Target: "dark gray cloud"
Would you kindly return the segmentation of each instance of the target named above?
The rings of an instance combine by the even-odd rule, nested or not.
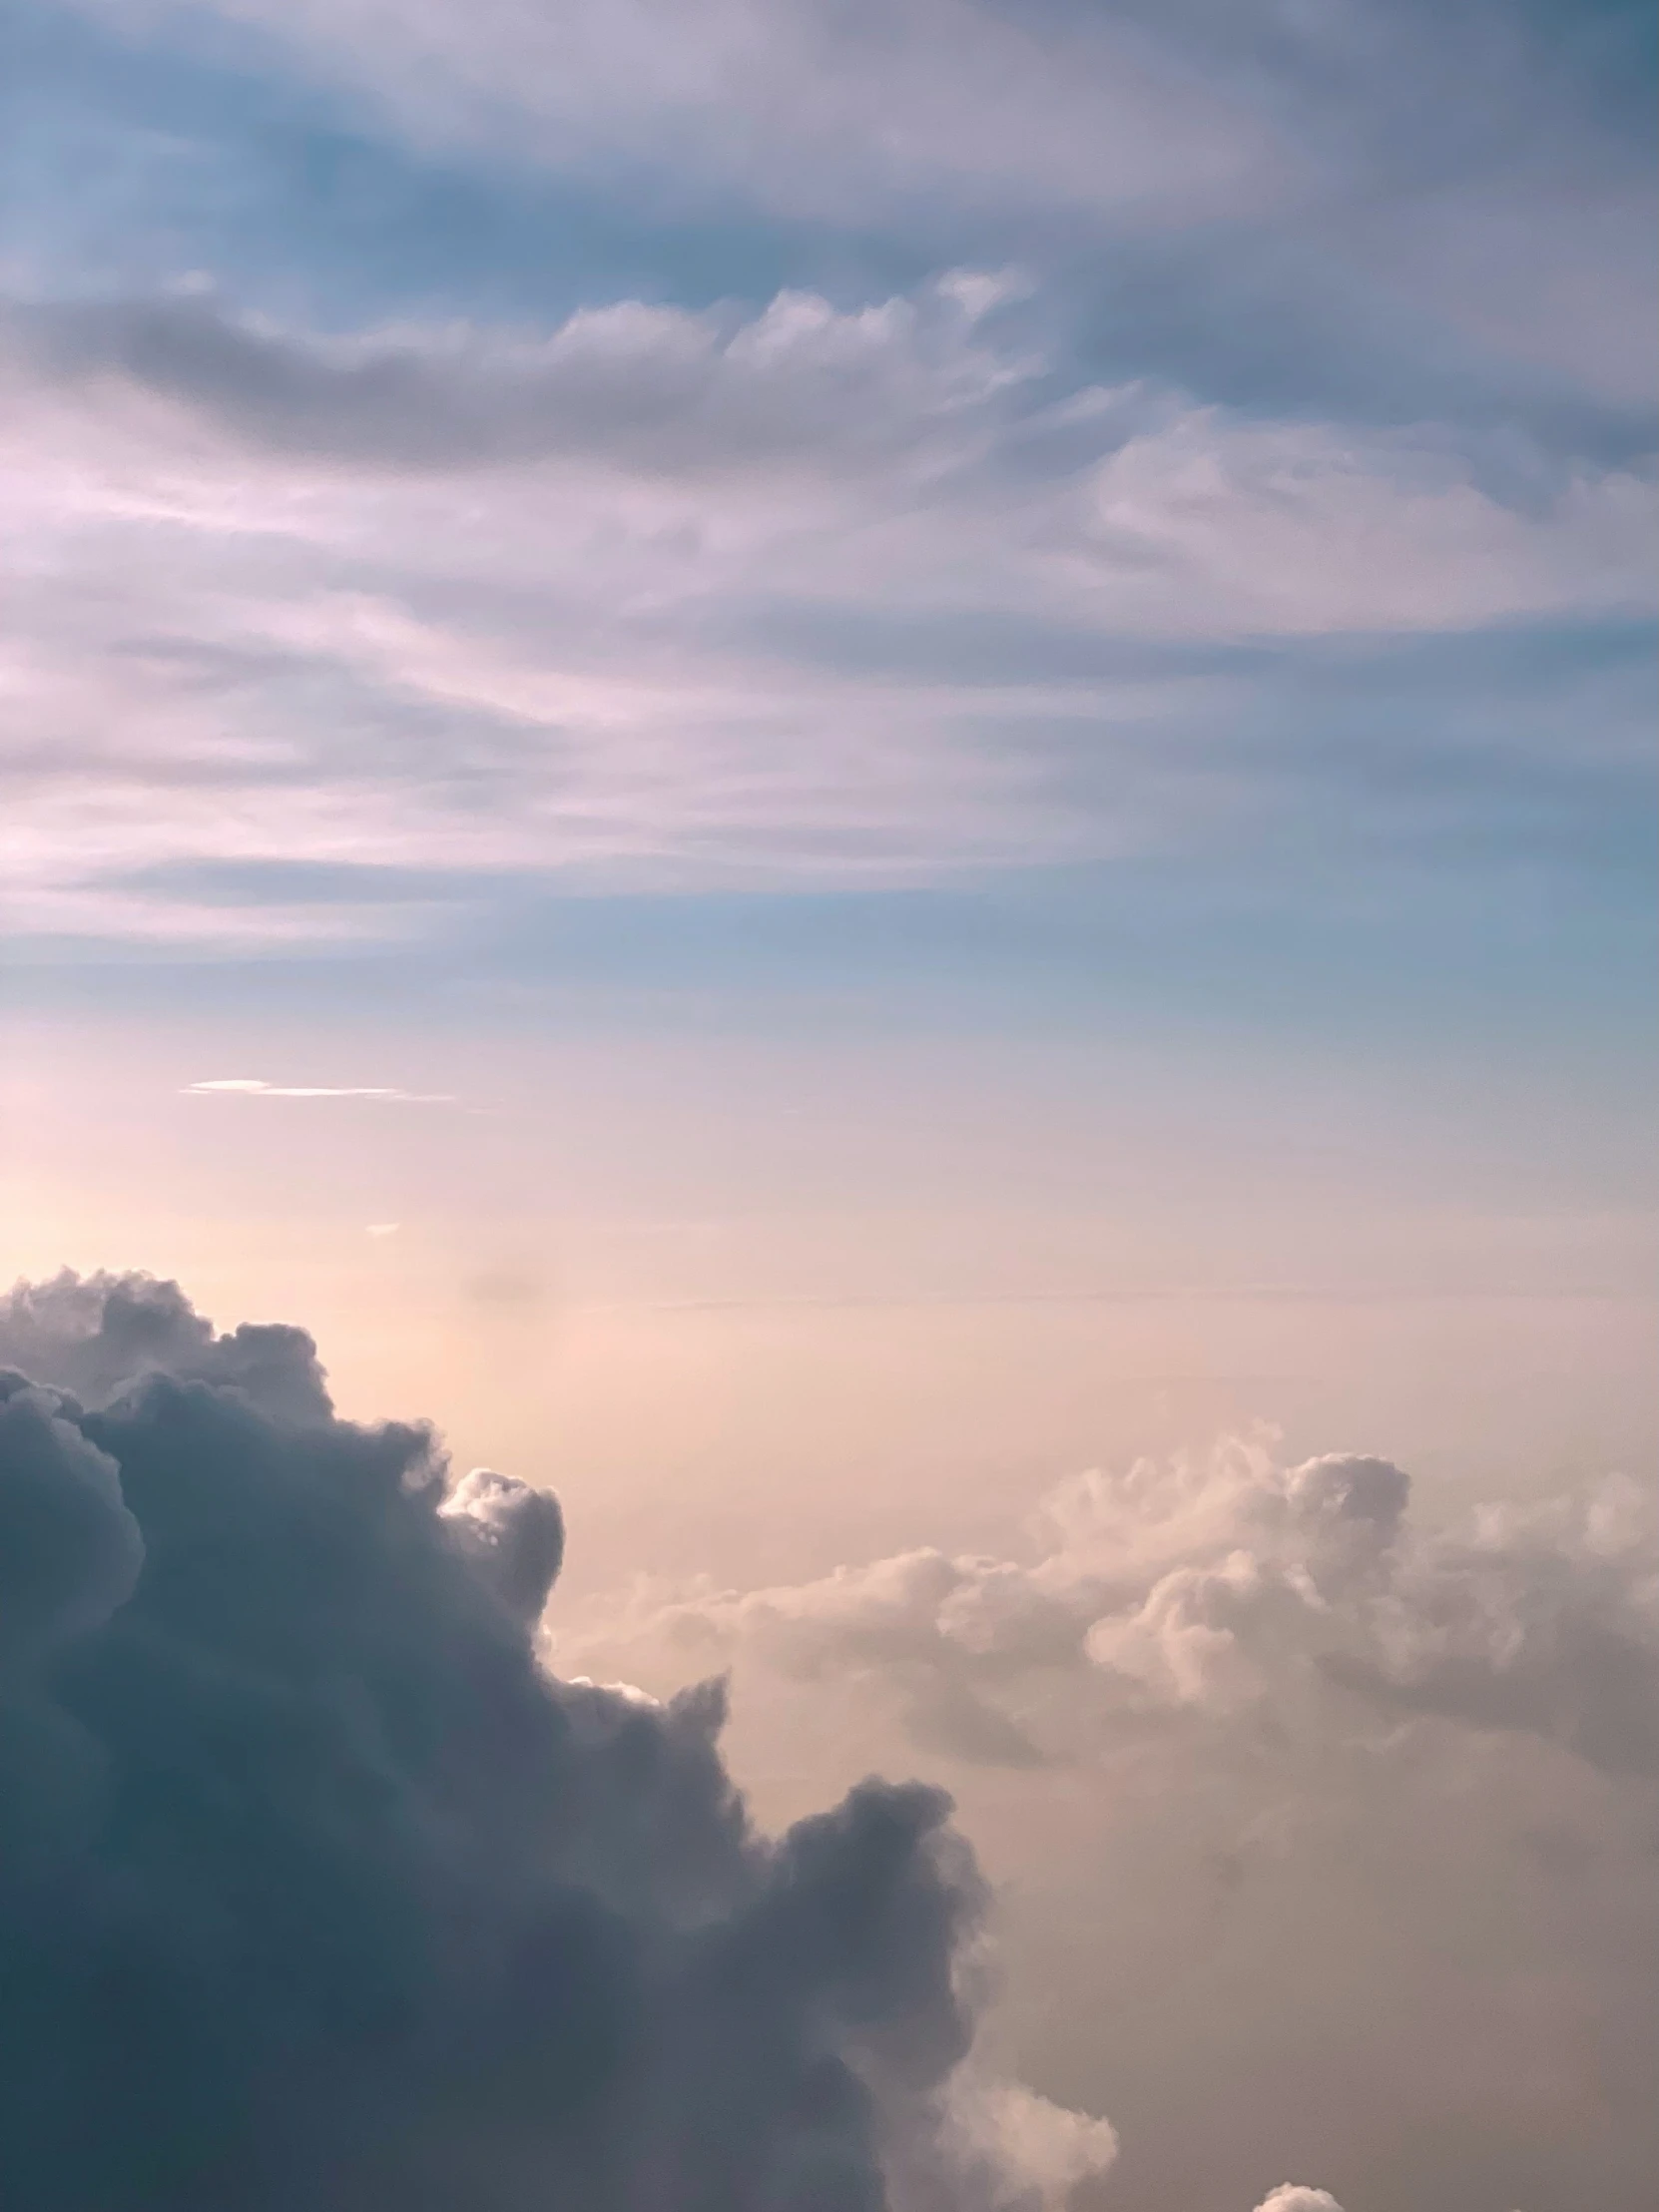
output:
[[[348,1424],[330,1414],[310,1340],[298,1331],[212,1332],[172,1284],[67,1277],[10,1299],[0,1344],[99,1403],[9,1373],[0,1384],[0,2201],[40,2212],[1043,2212],[1110,2154],[1109,2130],[962,2069],[974,2035],[960,1968],[983,1909],[981,1885],[938,1790],[870,1781],[774,1842],[756,1833],[716,1749],[725,1693],[708,1683],[660,1706],[639,1693],[554,1680],[538,1666],[529,1634],[559,1564],[563,1530],[555,1502],[488,1471],[454,1482],[426,1428]]]

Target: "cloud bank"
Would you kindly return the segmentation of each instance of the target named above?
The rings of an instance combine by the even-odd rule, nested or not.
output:
[[[1420,1532],[1407,1524],[1409,1479],[1387,1460],[1338,1453],[1282,1470],[1262,1443],[1239,1439],[1203,1459],[1086,1476],[1055,1491],[1043,1514],[1053,1547],[1031,1564],[918,1551],[794,1589],[669,1600],[645,1632],[728,1654],[750,1646],[800,1678],[864,1670],[910,1687],[912,1723],[964,1759],[1075,1757],[1093,1725],[1171,1719],[1231,1723],[1336,1704],[1390,1725],[1407,1713],[1536,1737],[1610,1774],[1659,1779],[1659,1510],[1646,1490],[1624,1477],[1532,1508],[1493,1506],[1463,1529]]]
[[[1346,1453],[1283,1465],[1265,1437],[1064,1483],[1005,1557],[921,1551],[769,1591],[652,1587],[543,1614],[565,1541],[555,1501],[489,1469],[453,1477],[428,1429],[340,1422],[302,1330],[210,1327],[171,1284],[63,1275],[0,1306],[0,1493],[5,1758],[0,2182],[41,2207],[408,2204],[927,2212],[1533,2212],[1574,2204],[1644,2212],[1658,2148],[1650,2089],[1659,2031],[1659,1542],[1651,1493],[1627,1481],[1436,1517],[1389,1460]],[[759,1826],[719,1747],[724,1731],[739,1771],[774,1802],[850,1783],[837,1806]],[[990,1971],[987,1878],[949,1819],[949,1789],[996,1885],[1003,1963]],[[921,1767],[914,1784],[863,1781],[873,1759]]]
[[[332,1415],[310,1338],[292,1328],[214,1332],[171,1284],[67,1277],[11,1295],[1,1322],[0,1394],[0,2196],[43,2212],[170,2212],[399,2205],[436,2212],[557,2205],[616,2212],[1054,2212],[1111,2162],[1112,2130],[993,2075],[975,2051],[973,1986],[984,1888],[938,1789],[868,1781],[775,1840],[758,1833],[718,1754],[725,1694],[708,1682],[668,1702],[552,1677],[537,1663],[531,1635],[563,1552],[555,1500],[487,1470],[452,1480],[432,1433],[416,1424],[360,1428]]]
[[[1650,2085],[1659,2056],[1659,1514],[1652,1489],[1623,1477],[1453,1514],[1416,1506],[1406,1474],[1383,1458],[1336,1453],[1287,1467],[1266,1438],[1243,1437],[1191,1458],[1081,1476],[1051,1494],[1022,1545],[999,1557],[916,1550],[797,1586],[748,1591],[646,1585],[548,1626],[562,1660],[661,1686],[718,1664],[734,1671],[739,1766],[788,1798],[793,1778],[901,1744],[953,1792],[1006,1891],[1010,1942],[1025,1963],[1027,2037],[1076,2084],[1104,2083],[1126,2147],[1110,2198],[1133,2212],[1236,2204],[1239,2174],[1313,2170],[1366,2212],[1490,2212],[1583,2202],[1641,2212],[1659,2159]],[[1274,2212],[1310,2212],[1333,2199],[1296,2187],[1267,2198]]]

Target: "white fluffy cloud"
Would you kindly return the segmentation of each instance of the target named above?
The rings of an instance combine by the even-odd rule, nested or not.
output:
[[[1134,1730],[1158,1721],[1392,1732],[1407,1715],[1537,1738],[1611,1774],[1659,1778],[1659,1513],[1649,1492],[1623,1478],[1539,1505],[1489,1507],[1464,1528],[1418,1530],[1407,1521],[1408,1479],[1386,1460],[1339,1453],[1283,1470],[1263,1442],[1237,1438],[1202,1459],[1083,1476],[1055,1491],[1043,1510],[1047,1544],[1031,1562],[914,1552],[795,1588],[637,1600],[625,1631],[720,1659],[750,1650],[797,1679],[861,1675],[908,1698],[914,1718],[939,1747],[971,1759],[1077,1759],[1117,1723]]]
[[[1020,1965],[1010,2003],[1032,2048],[1113,2113],[1126,2146],[1112,2199],[1137,2212],[1174,2202],[1230,2212],[1243,2174],[1302,2169],[1377,2212],[1580,2201],[1637,2212],[1659,2148],[1647,2090],[1659,2044],[1659,1521],[1651,1492],[1625,1479],[1446,1520],[1413,1508],[1405,1475],[1382,1458],[1333,1454],[1287,1468],[1260,1437],[1190,1459],[1077,1478],[1048,1499],[1024,1548],[998,1559],[920,1550],[795,1587],[748,1592],[646,1587],[551,1627],[565,1661],[662,1686],[719,1668],[733,1672],[739,1761],[789,1800],[792,1774],[906,1752],[949,1780],[1007,1889]],[[1315,2212],[1334,2198],[1289,2187],[1265,2199],[1274,2212]]]

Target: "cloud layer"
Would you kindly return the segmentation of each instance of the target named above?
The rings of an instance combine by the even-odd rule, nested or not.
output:
[[[504,883],[594,889],[923,884],[967,872],[1183,849],[1306,780],[1371,776],[1372,739],[1344,751],[1299,702],[1267,740],[1263,697],[1309,653],[1532,623],[1603,623],[1642,615],[1653,488],[1642,466],[1500,437],[1261,418],[1152,379],[1081,381],[1044,312],[1008,280],[959,272],[856,309],[796,289],[758,308],[582,307],[547,333],[423,324],[332,337],[270,324],[204,297],[33,307],[13,317],[8,375],[19,519],[11,583],[21,618],[7,762],[12,926],[32,934],[127,934],[208,944],[371,943],[426,933]],[[1471,775],[1556,773],[1563,734],[1532,732],[1521,707],[1501,732],[1442,730]],[[1580,774],[1635,773],[1617,709],[1578,764]]]
[[[1338,6],[958,1],[588,6],[89,0],[24,13],[15,208],[0,247],[12,646],[0,675],[0,785],[10,829],[6,926],[43,956],[360,953],[435,943],[475,969],[546,961],[546,912],[577,895],[953,888],[1135,867],[1228,876],[1238,904],[1298,878],[1451,855],[1502,903],[1528,868],[1573,875],[1575,901],[1610,897],[1604,863],[1651,797],[1647,671],[1653,502],[1651,45],[1630,9]]]

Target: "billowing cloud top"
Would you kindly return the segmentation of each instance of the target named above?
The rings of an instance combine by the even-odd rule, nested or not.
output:
[[[13,1297],[0,1320],[0,1352],[33,1368],[0,1376],[0,2197],[45,2212],[172,2212],[401,2205],[456,2212],[565,2204],[591,2212],[1042,2211],[1110,2162],[1112,2131],[977,2068],[961,1956],[982,1916],[982,1888],[938,1790],[870,1782],[774,1842],[755,1832],[715,1748],[726,1701],[713,1682],[669,1702],[549,1677],[529,1636],[559,1564],[563,1529],[555,1501],[489,1471],[451,1482],[430,1432],[417,1426],[354,1427],[330,1414],[309,1339],[296,1330],[213,1333],[172,1284],[68,1277]]]
[[[265,1415],[293,1422],[326,1421],[332,1410],[315,1345],[307,1332],[287,1325],[243,1325],[221,1336],[195,1309],[177,1285],[138,1275],[79,1277],[68,1271],[43,1284],[19,1284],[0,1303],[0,1362],[98,1408],[152,1373],[234,1389]]]
[[[798,1584],[746,1591],[648,1585],[549,1625],[564,1664],[618,1670],[665,1690],[692,1671],[730,1667],[738,1693],[736,1751],[750,1774],[829,1771],[901,1744],[952,1790],[1009,1884],[1034,2043],[1108,2095],[1126,2147],[1107,2200],[1135,2212],[1181,2204],[1224,2212],[1286,2170],[1322,2174],[1335,2191],[1283,2185],[1262,2212],[1330,2212],[1335,2199],[1384,2212],[1488,2212],[1575,2201],[1644,2212],[1659,2151],[1650,2085],[1659,2056],[1659,1522],[1652,1487],[1624,1477],[1467,1511],[1415,1504],[1404,1472],[1378,1456],[1334,1453],[1286,1466],[1267,1436],[1244,1436],[1197,1454],[1072,1478],[1051,1494],[1022,1542],[995,1556],[918,1549]]]
[[[918,1551],[793,1589],[642,1600],[624,1633],[726,1656],[750,1647],[798,1678],[865,1671],[905,1690],[912,1729],[964,1759],[1018,1765],[1074,1756],[1093,1731],[1162,1720],[1325,1727],[1329,1707],[1386,1729],[1412,1713],[1538,1737],[1607,1772],[1659,1780],[1659,1515],[1647,1490],[1623,1477],[1531,1507],[1489,1508],[1471,1527],[1416,1529],[1407,1522],[1408,1478],[1387,1460],[1336,1453],[1284,1470],[1261,1441],[1238,1439],[1205,1458],[1082,1477],[1053,1493],[1042,1517],[1050,1547],[1031,1563]]]

